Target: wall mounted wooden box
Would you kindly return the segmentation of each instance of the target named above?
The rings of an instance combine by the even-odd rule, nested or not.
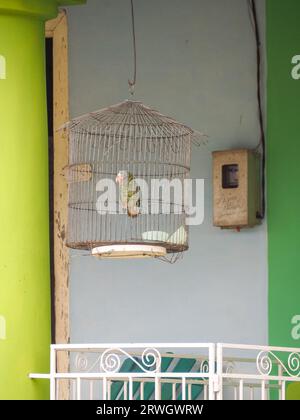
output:
[[[219,151],[213,152],[213,220],[214,226],[225,228],[241,228],[252,227],[262,222],[257,216],[260,211],[260,155],[252,150],[244,149],[235,150]]]

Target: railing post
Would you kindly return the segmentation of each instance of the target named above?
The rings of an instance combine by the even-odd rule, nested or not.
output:
[[[159,377],[157,376],[155,376],[155,400],[160,400],[161,398],[161,391],[160,386],[161,382]]]
[[[261,385],[261,398],[264,402],[267,398],[266,397],[266,381],[264,380],[262,380]]]
[[[92,400],[93,400],[94,388],[94,382],[95,381],[91,380],[89,386],[90,392],[89,399]]]
[[[282,381],[278,381],[279,389],[278,393],[279,399],[280,400],[284,399],[283,398],[282,391],[282,383],[283,383]],[[279,377],[283,376],[283,370],[281,365],[279,362],[278,367],[278,375]]]
[[[239,389],[239,400],[244,400],[244,381],[242,380],[240,380]]]
[[[182,377],[182,400],[186,400],[186,378],[184,377]]]
[[[218,385],[216,391],[217,396],[217,400],[223,400],[223,348],[222,344],[218,343],[217,346],[217,358],[216,363],[217,361],[217,366],[216,371],[217,369],[217,375]]]
[[[56,351],[52,345],[50,347],[50,400],[56,400]]]
[[[132,377],[129,377],[129,400],[133,400],[133,381]]]
[[[192,384],[188,384],[188,400],[192,400]]]
[[[208,391],[207,393],[208,390],[208,386],[206,385],[204,385],[204,401],[208,400]]]
[[[286,400],[286,382],[284,381],[282,381],[281,388],[281,400]]]
[[[103,400],[107,400],[107,378],[105,377],[103,377],[102,386],[103,386],[102,393],[102,398]]]
[[[81,400],[81,379],[79,376],[76,381],[76,398],[77,400]]]
[[[215,375],[215,344],[210,344],[209,347],[209,380],[208,399],[210,400],[214,400],[215,398],[215,391],[214,387]]]
[[[111,400],[111,385],[112,383],[110,379],[107,381],[107,399],[110,400]]]
[[[176,400],[176,382],[172,384],[172,400]]]
[[[141,382],[140,387],[140,400],[144,400],[144,382]]]
[[[155,400],[161,400],[161,381],[160,377],[156,376],[155,377]],[[156,364],[155,362],[156,369],[156,373],[162,372],[161,371],[161,366],[158,367],[158,358],[156,358]]]
[[[129,382],[125,381],[124,380],[123,386],[124,400],[127,400],[128,399],[128,395],[127,384]]]

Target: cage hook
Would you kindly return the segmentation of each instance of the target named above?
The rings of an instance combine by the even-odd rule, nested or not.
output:
[[[133,81],[129,80],[128,79],[129,91],[132,96],[133,96],[135,92],[135,83]]]

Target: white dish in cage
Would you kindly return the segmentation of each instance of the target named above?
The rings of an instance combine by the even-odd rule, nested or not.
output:
[[[106,258],[107,259],[113,259],[136,258],[146,258],[161,257],[165,256],[167,252],[165,248],[160,246],[142,245],[137,245],[125,244],[123,245],[115,245],[103,246],[97,247],[92,249],[92,255],[100,259]]]
[[[187,239],[187,234],[186,230],[182,225],[177,231],[168,238],[167,242],[170,243],[180,244],[181,245],[186,243]]]
[[[149,231],[142,233],[142,239],[146,241],[154,241],[163,242],[167,242],[169,235],[167,232],[159,231]]]

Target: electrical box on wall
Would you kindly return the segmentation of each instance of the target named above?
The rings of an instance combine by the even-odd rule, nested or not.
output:
[[[219,151],[213,152],[213,220],[214,226],[225,228],[241,228],[252,227],[262,222],[259,217],[261,204],[260,183],[260,155],[253,150],[243,149]]]

